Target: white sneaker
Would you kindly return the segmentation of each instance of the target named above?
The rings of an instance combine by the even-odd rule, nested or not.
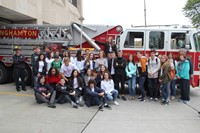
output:
[[[119,103],[115,101],[114,100],[114,104],[118,106],[119,106]]]

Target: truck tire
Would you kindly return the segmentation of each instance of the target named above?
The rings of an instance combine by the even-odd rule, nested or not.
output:
[[[26,85],[30,85],[31,83],[31,81],[32,77],[31,79],[32,74],[31,69],[27,64],[25,67],[25,81]]]
[[[9,76],[8,71],[4,65],[2,64],[0,64],[0,84],[5,84],[7,82],[8,76]]]
[[[25,82],[26,85],[30,85],[31,83],[31,76],[32,76],[30,67],[27,65],[25,67],[25,80],[24,78]],[[12,73],[13,76],[12,76],[14,80],[14,74],[15,74],[13,70]]]

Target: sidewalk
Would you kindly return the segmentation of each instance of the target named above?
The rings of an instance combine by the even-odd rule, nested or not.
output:
[[[83,131],[85,133],[122,133],[120,132],[127,133],[139,132],[144,133],[180,133],[187,133],[189,132],[194,133],[198,133],[200,130],[199,122],[200,124],[200,115],[188,106],[183,103],[177,101],[177,99],[171,102],[169,106],[164,106],[160,105],[160,101],[156,102],[147,100],[147,98],[145,103],[142,103],[137,100],[133,101],[126,101],[118,100],[121,106],[118,106],[111,104],[113,110],[107,110],[105,107],[104,111],[97,111],[97,107],[88,108],[85,106],[78,109],[72,108],[70,104],[57,105],[56,109],[49,108],[44,104],[36,104],[35,100],[33,96],[33,90],[29,89],[25,92],[16,92],[13,84],[6,84],[4,85],[0,85],[0,133],[55,133],[55,132],[59,133],[63,132],[68,133],[79,133]],[[191,89],[191,100],[189,104],[199,110],[200,110],[200,88]]]

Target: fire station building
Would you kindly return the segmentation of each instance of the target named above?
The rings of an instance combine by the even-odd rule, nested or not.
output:
[[[0,24],[69,24],[72,22],[79,22],[79,19],[82,15],[82,0],[0,0]]]

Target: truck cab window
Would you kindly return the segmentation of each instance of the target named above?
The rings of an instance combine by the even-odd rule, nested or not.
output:
[[[125,47],[140,48],[144,47],[143,46],[144,38],[144,32],[128,32],[128,34],[127,34],[124,46]]]
[[[200,50],[200,42],[199,44],[200,40],[200,33],[195,33],[193,36],[194,41],[196,50],[197,51],[199,52]]]
[[[171,49],[178,49],[185,48],[185,44],[186,42],[185,41],[186,33],[178,33],[172,32],[171,35]]]
[[[164,32],[152,31],[154,32],[150,32],[149,37],[149,48],[152,49],[163,49],[164,47]]]

